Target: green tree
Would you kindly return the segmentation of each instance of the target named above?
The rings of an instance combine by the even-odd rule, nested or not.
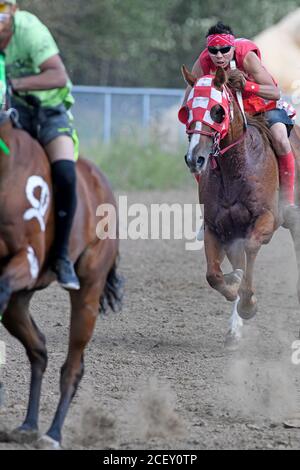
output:
[[[300,0],[253,0],[243,3],[238,0],[154,0],[90,0],[86,2],[79,0],[19,0],[20,7],[34,13],[47,24],[57,41],[71,77],[74,83],[93,85],[169,87],[183,87],[183,82],[180,73],[180,66],[183,62],[191,66],[204,46],[207,29],[218,20],[230,24],[237,36],[250,38],[278,21],[287,13],[300,6]]]

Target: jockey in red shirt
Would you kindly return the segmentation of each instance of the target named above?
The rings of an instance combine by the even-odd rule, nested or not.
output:
[[[261,63],[261,55],[259,49],[252,41],[245,39],[236,39],[230,27],[218,22],[215,26],[211,27],[206,36],[207,46],[196,61],[192,70],[193,75],[199,78],[204,75],[213,74],[219,66],[230,71],[230,62],[235,60],[236,68],[244,73],[242,96],[245,111],[250,114],[264,113],[273,138],[273,146],[278,158],[279,172],[283,201],[286,207],[295,206],[294,195],[295,171],[295,160],[288,137],[294,124],[287,112],[282,106],[280,91],[275,81]],[[183,104],[185,104],[191,90],[191,86],[187,87]]]

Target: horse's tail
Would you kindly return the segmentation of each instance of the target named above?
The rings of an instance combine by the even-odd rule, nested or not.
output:
[[[100,310],[99,310],[101,314],[106,314],[109,307],[116,313],[121,311],[122,307],[122,303],[124,294],[124,280],[122,276],[118,274],[117,270],[118,262],[118,258],[114,264],[109,273],[107,277],[106,283],[102,295],[100,299]]]

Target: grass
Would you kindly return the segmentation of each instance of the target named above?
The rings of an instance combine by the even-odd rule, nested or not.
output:
[[[185,163],[183,158],[185,150],[184,146],[178,149],[174,152],[162,149],[158,144],[152,143],[147,145],[143,145],[128,141],[122,141],[108,145],[103,146],[82,153],[96,163],[107,176],[115,190],[150,190],[159,189],[163,190],[183,187],[191,182],[191,177]]]

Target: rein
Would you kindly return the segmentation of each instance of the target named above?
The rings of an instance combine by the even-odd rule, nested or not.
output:
[[[242,136],[235,142],[231,144],[223,149],[220,149],[219,154],[222,155],[226,153],[229,150],[243,141],[246,133],[246,130],[244,130]]]

